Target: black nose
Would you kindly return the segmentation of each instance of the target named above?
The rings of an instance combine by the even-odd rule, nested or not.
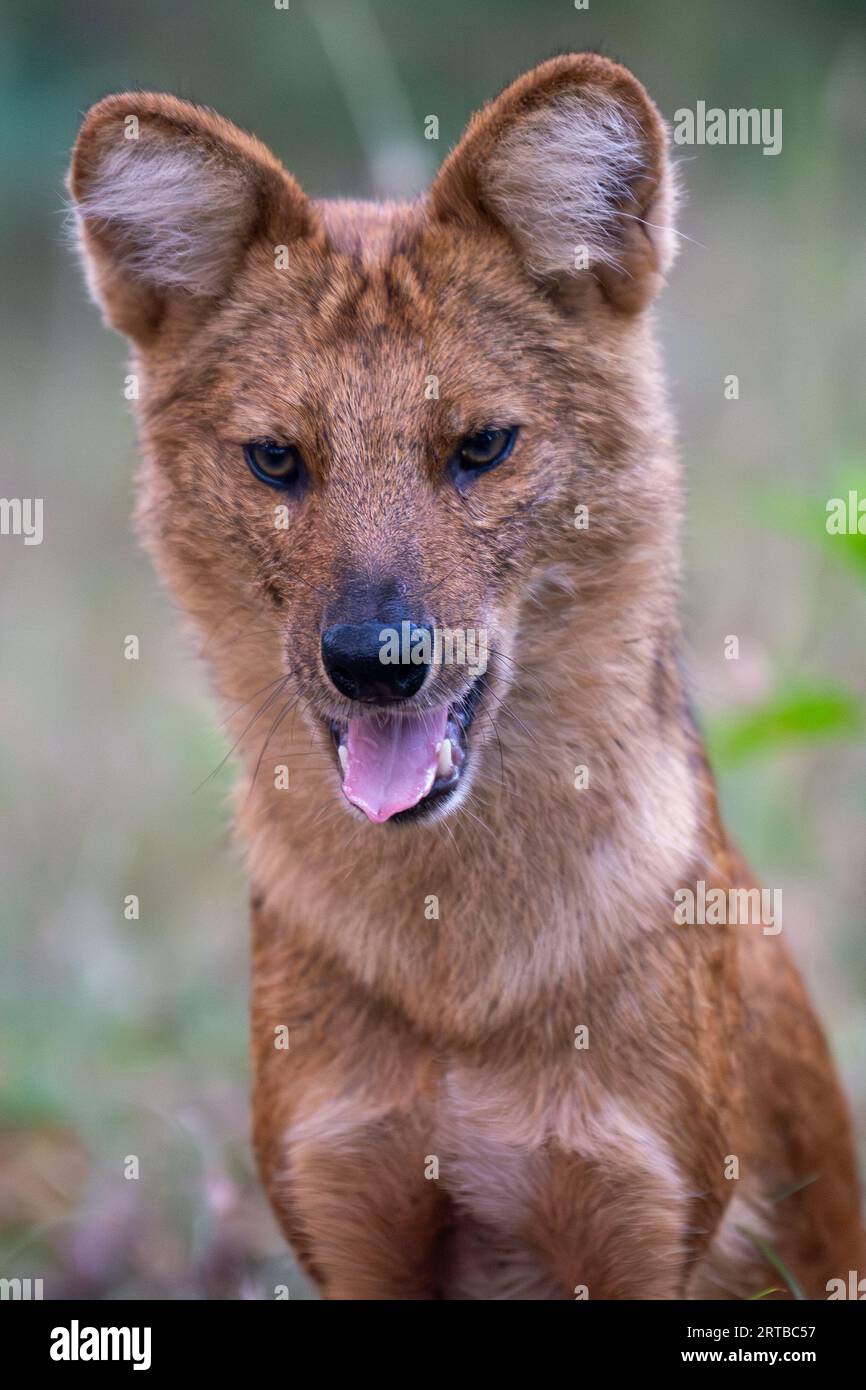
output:
[[[330,679],[340,693],[353,700],[372,702],[407,699],[416,694],[423,684],[429,668],[429,662],[409,659],[413,648],[417,656],[432,653],[432,630],[428,627],[404,622],[391,626],[376,621],[357,624],[337,624],[324,631],[321,643],[322,661]]]

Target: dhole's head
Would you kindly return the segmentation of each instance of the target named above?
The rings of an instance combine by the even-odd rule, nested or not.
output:
[[[427,194],[404,206],[311,201],[265,147],[213,113],[166,96],[135,93],[105,98],[86,115],[69,175],[89,281],[109,323],[132,340],[143,456],[141,515],[162,569],[205,634],[225,695],[303,712],[328,760],[318,772],[372,821],[401,820],[456,808],[484,755],[501,702],[527,665],[551,658],[561,617],[543,587],[555,575],[573,610],[601,613],[672,504],[659,446],[666,426],[644,314],[672,257],[671,203],[663,122],[641,86],[627,71],[601,57],[558,57],[528,73],[473,119]]]

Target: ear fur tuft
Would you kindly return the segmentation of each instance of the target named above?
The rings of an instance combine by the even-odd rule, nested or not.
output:
[[[646,306],[675,258],[674,187],[668,165],[666,128],[642,86],[626,69],[592,53],[553,59],[521,77],[474,118],[461,141],[445,162],[430,194],[435,215],[467,225],[487,219],[506,231],[518,247],[530,273],[562,285],[575,282],[584,265],[616,307],[631,313]]]
[[[608,99],[564,95],[545,109],[534,112],[501,139],[481,177],[481,186],[487,202],[522,245],[530,268],[542,274],[560,273],[574,264],[575,246],[586,246],[591,263],[621,269],[622,248],[617,221],[621,209],[629,204],[635,181],[646,172],[638,135],[625,111]]]
[[[116,147],[106,151],[100,163],[99,173],[77,205],[79,220],[113,233],[121,267],[130,278],[155,287],[182,289],[196,296],[218,294],[248,234],[257,211],[252,180],[209,153],[195,147],[173,149],[169,141],[142,141],[131,149]]]
[[[278,245],[313,232],[316,221],[306,196],[265,146],[213,112],[162,94],[130,93],[105,98],[87,113],[77,140],[68,178],[89,287],[110,325],[139,341],[157,331],[170,308],[218,299],[225,291],[257,236]]]

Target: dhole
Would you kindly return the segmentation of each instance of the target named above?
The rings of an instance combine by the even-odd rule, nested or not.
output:
[[[473,119],[427,194],[406,205],[311,201],[265,147],[212,112],[160,94],[130,93],[102,99],[84,119],[69,175],[89,282],[109,324],[130,338],[140,382],[140,524],[161,571],[199,631],[243,761],[236,811],[252,884],[255,1147],[268,1194],[302,1266],[326,1298],[728,1298],[787,1288],[772,1255],[813,1298],[864,1261],[848,1115],[826,1047],[782,937],[760,925],[677,923],[673,896],[683,888],[750,889],[754,881],[727,839],[678,666],[679,474],[649,309],[674,256],[673,197],[664,124],[640,83],[620,65],[586,54],[553,58],[522,77]],[[487,634],[486,670],[431,658],[423,640],[445,630]],[[383,661],[383,634],[406,624],[420,659]]]

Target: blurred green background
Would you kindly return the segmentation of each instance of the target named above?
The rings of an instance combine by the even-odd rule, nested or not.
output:
[[[448,0],[412,5],[393,0],[292,0],[287,12],[267,0],[153,0],[1,5],[0,128],[2,135],[2,496],[45,498],[44,544],[0,537],[2,896],[0,1013],[0,1275],[43,1277],[46,1297],[272,1298],[277,1283],[306,1298],[252,1172],[248,1142],[246,890],[226,808],[231,766],[195,791],[225,752],[204,678],[130,530],[133,431],[123,396],[124,350],[87,303],[64,233],[63,174],[80,114],[101,95],[133,86],[162,89],[214,106],[267,141],[312,194],[401,195],[419,191],[477,106],[524,68],[558,51],[594,47],[633,66],[670,120],[676,108],[707,105],[783,108],[784,151],[775,159],[752,147],[679,149],[686,191],[681,258],[659,313],[690,490],[685,597],[688,669],[717,764],[728,822],[766,883],[784,888],[785,926],[832,1035],[863,1141],[866,1125],[864,618],[866,614],[866,537],[827,537],[825,501],[866,486],[862,447],[866,281],[866,27],[861,4],[799,0],[592,0],[587,12],[567,0]],[[124,897],[140,895],[140,921],[124,920]],[[142,659],[123,660],[123,638],[135,633]],[[439,116],[439,143],[422,138],[426,115]],[[741,399],[725,400],[723,379],[738,374]],[[128,1154],[140,1157],[139,1181],[123,1177]],[[727,636],[740,638],[740,660],[724,659]]]

